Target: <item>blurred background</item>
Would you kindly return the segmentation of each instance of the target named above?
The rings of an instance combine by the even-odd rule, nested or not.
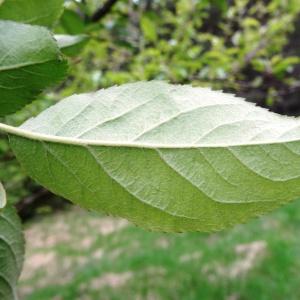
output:
[[[94,214],[73,206],[68,202],[55,196],[29,179],[18,165],[5,139],[0,139],[0,179],[5,185],[10,201],[15,202],[24,223],[27,246],[26,262],[19,286],[21,300],[35,300],[170,299],[300,299],[300,200],[288,205],[269,215],[223,232],[208,234],[195,233],[179,234],[168,234],[147,232],[132,225],[123,220]],[[86,92],[132,81],[157,79],[166,80],[173,83],[190,83],[196,86],[208,86],[236,94],[278,113],[295,116],[300,115],[300,0],[177,0],[75,0],[65,2],[65,11],[54,32],[61,34],[86,34],[89,38],[71,53],[69,76],[61,85],[40,95],[39,99],[12,117],[6,117],[3,121],[13,125],[17,125],[63,98],[74,93]]]

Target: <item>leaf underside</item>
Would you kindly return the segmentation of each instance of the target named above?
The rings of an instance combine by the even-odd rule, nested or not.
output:
[[[0,209],[2,209],[6,204],[6,192],[1,182],[0,183]]]
[[[60,102],[24,124],[20,129],[11,130],[10,141],[17,158],[32,177],[53,192],[89,209],[123,217],[144,228],[170,232],[195,231],[213,231],[226,228],[267,212],[300,196],[300,124],[298,119],[280,116],[230,95],[204,88],[195,88],[188,86],[171,85],[163,82],[155,81],[128,84],[99,91],[95,93],[72,96]]]
[[[22,232],[21,224],[17,215],[14,208],[10,206],[6,206],[4,209],[0,210],[0,300],[10,300],[17,299],[16,290],[16,284],[22,269],[24,254],[24,238]]]
[[[17,111],[30,102],[44,89],[57,83],[64,78],[67,70],[67,62],[62,56],[56,43],[50,33],[46,28],[16,23],[9,21],[0,21],[0,92],[1,96],[0,101],[0,117]]]
[[[0,6],[0,19],[6,20],[10,20],[23,23],[52,27],[56,22],[59,18],[63,12],[64,6],[64,0],[53,0],[49,1],[33,0],[3,0]]]
[[[59,34],[54,36],[57,42],[60,49],[65,55],[70,56],[75,56],[79,54],[82,49],[86,44],[88,41],[88,36],[84,34],[76,35],[69,35]]]

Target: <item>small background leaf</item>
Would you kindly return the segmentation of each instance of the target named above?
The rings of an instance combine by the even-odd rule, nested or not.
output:
[[[21,272],[23,263],[24,255],[24,239],[21,226],[21,223],[17,214],[14,208],[10,206],[8,206],[1,210],[0,211],[0,300],[16,300],[17,298],[16,285]]]
[[[0,21],[0,91],[1,95],[0,104],[0,116],[13,113],[32,101],[42,90],[57,83],[65,77],[67,69],[67,62],[63,57],[53,37],[47,29],[39,26],[34,26],[7,21]]]
[[[49,1],[33,0],[4,0],[0,6],[0,19],[6,20],[10,20],[30,24],[51,27],[54,25],[61,15],[63,11],[64,5],[64,0],[53,0]]]
[[[2,209],[6,204],[6,193],[4,188],[1,182],[0,183],[0,209]]]
[[[60,49],[65,55],[70,56],[77,56],[86,44],[90,38],[86,35],[82,34],[80,35],[55,35],[54,37],[56,40]]]
[[[84,33],[85,29],[85,25],[84,22],[79,15],[75,12],[71,10],[67,9],[65,9],[61,18],[58,30],[59,33],[66,33],[71,35],[75,35],[79,34]]]
[[[144,35],[145,39],[146,39],[153,42],[157,40],[156,24],[154,23],[152,19],[154,18],[152,14],[147,14],[143,15],[140,22],[142,31]]]

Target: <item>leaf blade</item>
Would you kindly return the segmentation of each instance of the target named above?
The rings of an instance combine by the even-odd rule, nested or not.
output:
[[[29,103],[45,88],[55,84],[63,79],[66,74],[67,66],[66,60],[62,56],[55,42],[50,33],[47,29],[41,27],[21,24],[9,21],[0,21],[0,41],[2,45],[0,52],[0,90],[1,94],[0,107],[0,117],[12,113],[20,109],[24,106]]]
[[[77,56],[86,44],[88,42],[89,38],[88,36],[84,34],[78,35],[70,35],[58,34],[54,36],[56,40],[60,49],[65,55],[70,56]]]
[[[54,0],[50,1],[46,4],[42,4],[40,0],[4,0],[0,5],[0,19],[5,20],[10,20],[23,23],[51,27],[55,24],[63,12],[64,6],[64,0]]]
[[[226,228],[267,212],[299,197],[300,193],[300,161],[299,120],[276,115],[232,96],[208,90],[183,86],[174,86],[159,82],[129,84],[100,91],[95,93],[75,96],[60,102],[37,117],[28,121],[19,129],[10,130],[10,141],[17,157],[32,177],[52,191],[87,208],[125,217],[140,226],[154,230],[173,231],[212,231]],[[280,160],[283,155],[288,161]]]
[[[0,288],[0,293],[1,299],[8,300],[17,299],[17,294],[16,289],[17,281],[20,275],[22,268],[24,256],[24,238],[22,232],[21,224],[19,219],[14,208],[9,205],[0,211]]]
[[[7,200],[6,199],[6,193],[4,188],[1,182],[0,183],[0,209],[4,208],[6,204]]]

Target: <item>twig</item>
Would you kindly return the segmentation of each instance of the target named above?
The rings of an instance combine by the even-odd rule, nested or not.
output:
[[[55,197],[51,192],[44,188],[40,188],[31,195],[27,197],[26,197],[17,203],[16,208],[17,206],[18,213],[23,221],[25,221],[35,216],[38,212],[38,208],[40,207],[47,206],[51,207],[52,211],[55,211],[65,209],[70,203],[71,202],[61,199],[63,198]]]
[[[103,18],[107,13],[109,13],[114,4],[118,1],[116,0],[110,0],[106,1],[102,7],[101,7],[92,15],[91,20],[92,22],[96,22]]]
[[[266,39],[261,39],[260,43],[251,51],[247,54],[245,56],[243,65],[241,65],[238,63],[236,63],[233,67],[233,74],[235,74],[239,72],[243,66],[247,66],[257,54],[258,52],[266,47],[268,43],[268,40]]]
[[[39,200],[42,198],[52,197],[50,196],[54,195],[46,189],[44,188],[40,188],[40,189],[31,195],[21,200],[23,201],[18,202],[17,205],[16,204],[18,210],[22,210],[25,207],[29,205],[31,205],[38,200]]]

